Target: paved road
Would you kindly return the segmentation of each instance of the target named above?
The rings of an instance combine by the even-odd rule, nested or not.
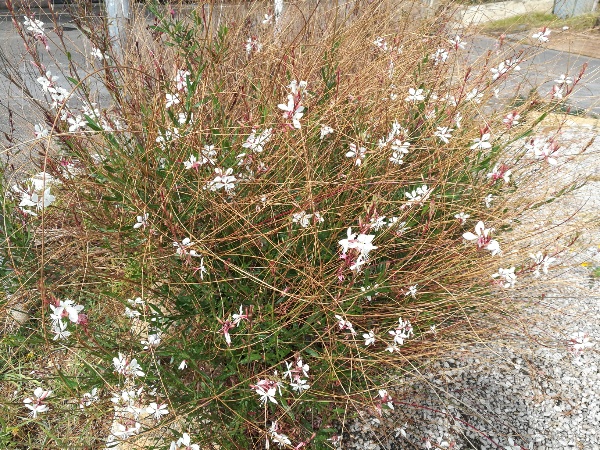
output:
[[[562,73],[573,77],[577,76],[584,64],[588,65],[582,82],[577,86],[570,99],[569,104],[590,113],[600,115],[600,59],[552,50],[535,49],[525,46],[521,46],[515,43],[508,42],[504,45],[513,45],[517,51],[522,50],[531,50],[536,53],[534,57],[521,64],[522,70],[518,73],[513,83],[522,83],[527,90],[539,86],[538,92],[543,96],[547,96],[555,84],[552,80],[559,78]],[[485,36],[478,36],[473,44],[473,53],[479,56],[495,46],[496,40]]]

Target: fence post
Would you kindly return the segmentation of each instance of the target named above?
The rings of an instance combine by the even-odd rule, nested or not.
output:
[[[108,27],[109,36],[114,51],[118,56],[122,55],[122,49],[125,44],[126,32],[126,27],[125,27],[130,15],[129,4],[129,0],[106,0]]]

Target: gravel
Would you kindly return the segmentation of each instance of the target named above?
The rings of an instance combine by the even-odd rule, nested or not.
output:
[[[525,231],[561,223],[576,212],[569,229],[582,233],[576,244],[565,247],[537,286],[520,286],[514,298],[524,304],[520,317],[506,317],[507,331],[498,335],[492,342],[466,347],[433,364],[420,378],[405,380],[404,387],[394,391],[394,398],[413,406],[397,405],[394,411],[384,410],[382,416],[364,411],[343,430],[340,448],[369,450],[427,448],[439,449],[576,450],[600,450],[600,279],[594,276],[594,269],[600,266],[600,234],[598,216],[600,208],[600,141],[597,122],[583,123],[570,121],[560,134],[559,167],[545,181],[547,186],[555,186],[557,176],[563,183],[587,177],[587,184],[554,202],[532,211],[521,223]],[[558,229],[543,234],[557,248],[564,242],[565,232]],[[592,344],[577,352],[582,337]]]

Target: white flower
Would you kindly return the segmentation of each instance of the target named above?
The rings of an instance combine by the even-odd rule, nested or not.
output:
[[[142,315],[141,314],[139,311],[132,309],[128,307],[125,307],[124,315],[129,318],[131,319],[138,318]]]
[[[149,213],[144,213],[143,215],[139,216],[136,217],[136,222],[133,226],[134,229],[145,228],[148,224]]]
[[[353,335],[351,336],[355,336],[357,333],[354,329],[352,323],[348,321],[339,315],[335,315],[335,317],[338,321],[338,326],[340,330],[341,331],[348,330]]]
[[[313,216],[313,214],[308,214],[304,211],[300,211],[302,212],[294,213],[292,217],[292,222],[294,223],[298,223],[301,227],[306,228],[310,225],[310,220]]]
[[[535,254],[528,255],[533,259],[536,266],[534,273],[535,278],[540,276],[540,270],[547,275],[549,266],[556,261],[556,258],[545,255],[540,251]]]
[[[587,333],[581,332],[576,332],[571,335],[569,345],[569,349],[574,355],[578,356],[584,353],[588,349],[596,345],[592,342],[591,342],[589,337]]]
[[[113,357],[113,363],[116,372],[123,375],[127,377],[140,377],[145,375],[135,358],[130,361],[126,356],[119,352],[118,357]]]
[[[492,182],[502,179],[507,185],[510,181],[510,177],[512,173],[512,170],[508,169],[507,166],[503,165],[496,164],[491,172],[487,174],[487,178],[490,178]]]
[[[390,147],[393,152],[396,152],[404,154],[408,154],[409,152],[408,148],[410,147],[410,143],[408,142],[404,142],[400,139],[394,139],[391,143],[391,147]]]
[[[556,165],[557,161],[552,155],[557,151],[559,147],[557,143],[553,140],[546,142],[538,138],[534,138],[525,144],[525,148],[532,151],[535,158],[545,160],[552,165]]]
[[[141,424],[139,422],[135,422],[134,426],[128,427],[120,423],[114,422],[111,430],[111,434],[116,437],[122,440],[125,440],[139,432],[141,428]]]
[[[310,387],[307,380],[302,379],[298,379],[291,382],[290,381],[290,386],[293,390],[298,392],[301,393],[305,390],[308,390]]]
[[[153,334],[149,334],[147,340],[143,340],[140,342],[144,345],[143,349],[146,350],[150,348],[151,347],[156,347],[160,344],[161,340],[161,334],[162,333],[158,332]]]
[[[36,192],[29,193],[25,191],[21,191],[22,195],[21,201],[18,206],[21,208],[24,213],[29,214],[33,216],[38,216],[35,212],[23,208],[29,207],[33,207],[38,210],[42,210],[47,207],[51,205],[55,200],[55,196],[50,193],[50,187],[46,188],[41,196]]]
[[[463,49],[465,49],[465,44],[461,37],[457,35],[455,38],[448,41],[456,50]]]
[[[554,80],[555,83],[562,85],[564,84],[569,85],[573,84],[573,78],[568,76],[565,75],[567,74],[561,74],[559,78]]]
[[[184,161],[184,165],[185,169],[196,169],[206,164],[215,165],[217,153],[213,145],[204,145],[202,151],[199,152],[198,159],[194,155],[190,155],[189,161]]]
[[[173,81],[175,81],[176,85],[176,89],[179,91],[183,90],[187,91],[187,82],[189,75],[190,77],[190,72],[186,70],[183,70],[179,69],[176,74]]]
[[[551,30],[546,27],[542,27],[538,32],[532,35],[532,38],[542,43],[548,42],[549,38],[550,33],[551,35]]]
[[[371,217],[370,222],[371,229],[374,231],[378,231],[386,225],[385,216],[373,216],[375,217]]]
[[[352,143],[350,144],[349,145],[349,151],[344,155],[348,158],[355,158],[355,165],[359,166],[362,164],[362,160],[365,158],[366,152],[366,148],[364,147],[357,146],[356,144]]]
[[[173,242],[173,245],[176,249],[176,254],[183,257],[184,256],[189,256],[187,255],[196,256],[200,256],[194,250],[190,250],[190,247],[194,245],[194,244],[195,243],[191,242],[190,238],[185,238],[180,242],[182,243],[177,242]]]
[[[553,99],[563,99],[563,98],[565,91],[564,86],[554,85],[552,89],[551,94]]]
[[[187,361],[185,360],[181,360],[183,361],[179,364],[178,368],[179,370],[183,370],[187,368]]]
[[[463,212],[459,212],[461,213],[457,213],[454,217],[462,224],[463,224],[467,221],[466,220],[471,216]]]
[[[499,278],[500,285],[506,289],[514,287],[517,277],[515,273],[515,268],[514,266],[507,269],[499,268],[497,273],[491,274],[493,279]]]
[[[477,245],[479,249],[486,249],[490,251],[493,256],[501,252],[499,244],[496,240],[491,239],[491,233],[495,230],[491,229],[486,229],[484,223],[480,220],[475,227],[475,234],[468,232],[464,233],[463,236],[464,239],[470,241],[476,241]]]
[[[330,127],[326,125],[321,125],[320,134],[320,139],[322,139],[329,134],[330,134],[334,132],[333,128]]]
[[[434,134],[434,136],[438,137],[441,141],[447,144],[452,136],[451,135],[451,131],[452,133],[453,129],[448,127],[437,127],[437,131]]]
[[[279,433],[278,434],[279,428],[276,421],[274,421],[271,426],[268,432],[270,437],[274,442],[278,444],[279,447],[285,447],[291,446],[291,441],[285,434]],[[268,444],[267,447],[268,449]]]
[[[298,358],[295,362],[285,362],[287,370],[283,374],[284,379],[288,378],[291,380],[295,380],[300,379],[301,375],[308,377],[308,373],[310,369],[309,364],[304,364],[302,359]]]
[[[517,111],[513,111],[509,113],[508,113],[503,120],[503,124],[504,122],[509,128],[513,126],[518,125],[521,117],[518,113]]]
[[[91,52],[91,56],[96,59],[101,60],[105,59],[105,55],[99,49],[95,47],[92,47]]]
[[[184,447],[184,450],[200,450],[200,448],[198,444],[192,444],[191,441],[190,435],[187,433],[183,433],[182,437],[178,439],[177,444],[176,442],[177,447],[182,446]]]
[[[481,100],[483,96],[483,93],[480,93],[477,88],[475,88],[466,94],[466,101],[471,101],[478,104],[481,103]]]
[[[261,133],[257,136],[255,130],[252,130],[246,141],[242,146],[251,150],[255,153],[261,153],[264,149],[265,144],[268,143],[272,136],[272,128],[268,128]]]
[[[403,142],[399,139],[392,141],[391,147],[392,151],[392,155],[389,159],[390,162],[400,165],[403,164],[403,159],[405,154],[408,154],[408,149],[411,143],[407,142]]]
[[[407,296],[412,296],[413,298],[417,298],[416,297],[418,286],[417,284],[414,285],[409,287],[405,293],[404,295]]]
[[[362,335],[365,340],[364,346],[369,346],[374,344],[376,340],[375,335],[373,330],[372,330],[368,332],[370,333],[363,333]]]
[[[43,138],[48,136],[49,135],[49,131],[45,125],[43,124],[36,124],[34,127],[34,134],[36,138]]]
[[[68,317],[72,323],[78,323],[79,314],[85,307],[81,305],[76,305],[73,300],[65,299],[67,300],[59,300],[59,306],[49,305],[53,312],[51,318],[55,321],[57,321],[64,317]]]
[[[262,19],[262,24],[270,24],[272,23],[273,15],[265,14],[263,20]]]
[[[378,247],[371,244],[375,236],[375,235],[356,234],[352,233],[351,228],[348,228],[347,233],[347,239],[343,239],[339,241],[339,244],[342,248],[342,257],[345,258],[349,249],[354,249],[358,250],[359,254],[354,264],[349,269],[359,271],[361,266],[366,263],[370,251]]]
[[[390,334],[395,337],[394,338],[394,343],[399,346],[402,346],[404,343],[405,334],[400,330],[394,329],[395,330],[390,330],[389,333]]]
[[[483,133],[480,138],[476,138],[473,140],[474,144],[469,148],[473,150],[478,149],[488,149],[492,147],[491,143],[489,141],[490,137],[490,133]]]
[[[84,393],[80,401],[80,408],[82,409],[91,405],[99,400],[99,396],[97,394],[98,389],[97,388],[93,388],[90,393]]]
[[[153,402],[149,404],[150,405],[146,408],[146,412],[152,416],[153,416],[155,420],[160,421],[163,415],[167,415],[169,412],[167,408],[167,405],[165,404],[158,405],[157,403]]]
[[[493,74],[492,78],[494,81],[496,80],[508,71],[510,67],[507,67],[504,61],[503,61],[499,64],[498,68],[491,68],[490,70]]]
[[[44,36],[44,24],[42,21],[35,19],[32,17],[30,18],[25,16],[24,19],[24,25],[26,28],[26,30],[37,36]]]
[[[53,330],[52,330],[55,335],[52,340],[66,340],[71,334],[72,333],[67,330],[68,322],[64,322],[60,320],[53,322]]]
[[[303,81],[292,80],[288,86],[290,90],[292,95],[297,96],[303,95],[306,91],[307,87],[307,82],[302,80]]]
[[[33,419],[37,418],[37,414],[48,411],[49,407],[43,403],[47,397],[51,395],[52,391],[46,391],[39,387],[34,390],[34,397],[24,399],[23,404],[30,410],[30,414]]]
[[[244,313],[243,305],[240,305],[239,309],[239,313],[234,313],[232,316],[232,324],[238,327],[242,320],[248,320],[249,315],[247,314],[249,313]]]
[[[279,404],[275,398],[277,391],[278,383],[267,379],[262,379],[255,385],[251,385],[250,387],[255,390],[256,394],[259,396],[259,400],[261,404],[266,405],[269,401],[275,404]]]
[[[432,56],[435,65],[446,62],[449,56],[448,52],[446,49],[438,48],[434,54]]]
[[[205,187],[212,191],[216,191],[222,188],[229,194],[235,187],[235,183],[238,179],[233,175],[233,169],[229,168],[224,171],[219,168],[215,168],[216,175],[214,179],[208,182]]]
[[[491,206],[491,204],[494,199],[493,195],[491,194],[489,194],[485,197],[484,202],[487,208],[490,208]]]
[[[395,342],[391,344],[386,348],[386,351],[389,351],[390,353],[399,352],[400,350],[400,349],[396,344]]]
[[[456,124],[456,128],[460,129],[461,127],[461,122],[463,118],[463,117],[460,112],[457,112],[454,118],[455,124]]]
[[[261,51],[262,49],[262,44],[257,41],[259,40],[255,37],[249,37],[246,42],[245,47],[245,48],[247,55],[248,55],[253,52],[257,53]]]
[[[380,50],[386,52],[388,51],[388,47],[387,43],[383,37],[378,37],[374,40],[373,45],[374,45]]]
[[[278,108],[284,111],[283,116],[286,119],[292,119],[292,126],[297,129],[300,129],[301,127],[299,120],[303,117],[303,113],[304,107],[297,103],[294,95],[290,94],[287,97],[288,101],[287,104],[279,104]]]
[[[71,117],[67,119],[68,123],[70,124],[69,128],[69,132],[75,132],[79,131],[80,128],[85,128],[87,124],[87,122],[79,115],[75,116],[77,117]]]
[[[156,139],[156,142],[159,143],[164,144],[171,141],[175,140],[179,138],[179,129],[174,127],[172,132],[169,130],[165,130],[164,134],[161,133]]]
[[[430,191],[426,184],[422,186],[417,188],[411,192],[406,192],[405,195],[408,200],[408,205],[414,204],[422,202],[431,194],[431,189]]]
[[[168,94],[167,92],[166,97],[166,101],[165,108],[169,108],[174,105],[176,105],[180,103],[180,99],[178,95],[179,94]]]
[[[423,89],[418,89],[410,88],[408,92],[409,95],[405,98],[406,103],[407,102],[417,102],[422,101],[426,98],[423,94]]]
[[[393,403],[393,398],[388,394],[389,393],[385,390],[382,389],[378,391],[378,393],[382,403],[386,403],[389,408],[393,410],[394,408],[395,410]]]

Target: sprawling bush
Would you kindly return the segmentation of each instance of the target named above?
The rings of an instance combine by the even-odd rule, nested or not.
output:
[[[551,256],[541,253],[533,260],[507,252],[501,233],[528,203],[511,176],[525,166],[548,167],[557,146],[551,141],[523,141],[558,98],[519,97],[519,83],[509,81],[527,55],[501,46],[477,59],[464,48],[468,39],[452,31],[451,8],[434,19],[422,16],[418,4],[374,2],[340,5],[290,4],[282,17],[271,17],[268,5],[183,7],[150,6],[151,20],[140,11],[130,25],[123,48],[111,44],[101,20],[76,15],[89,43],[87,54],[74,55],[57,22],[52,32],[28,11],[13,17],[38,75],[35,86],[13,76],[44,114],[44,123],[35,124],[37,176],[17,179],[5,167],[3,215],[5,309],[25,316],[20,327],[4,334],[3,346],[11,351],[7,364],[5,442],[28,442],[29,448],[93,448],[127,441],[148,448],[259,448],[266,446],[327,448],[336,445],[341,425],[359,409],[387,410],[404,404],[393,392],[406,374],[418,372],[425,359],[481,333],[482,320],[510,307],[515,278],[547,269]],[[43,62],[69,52],[66,67]],[[571,92],[575,83],[557,85],[562,97]]]

